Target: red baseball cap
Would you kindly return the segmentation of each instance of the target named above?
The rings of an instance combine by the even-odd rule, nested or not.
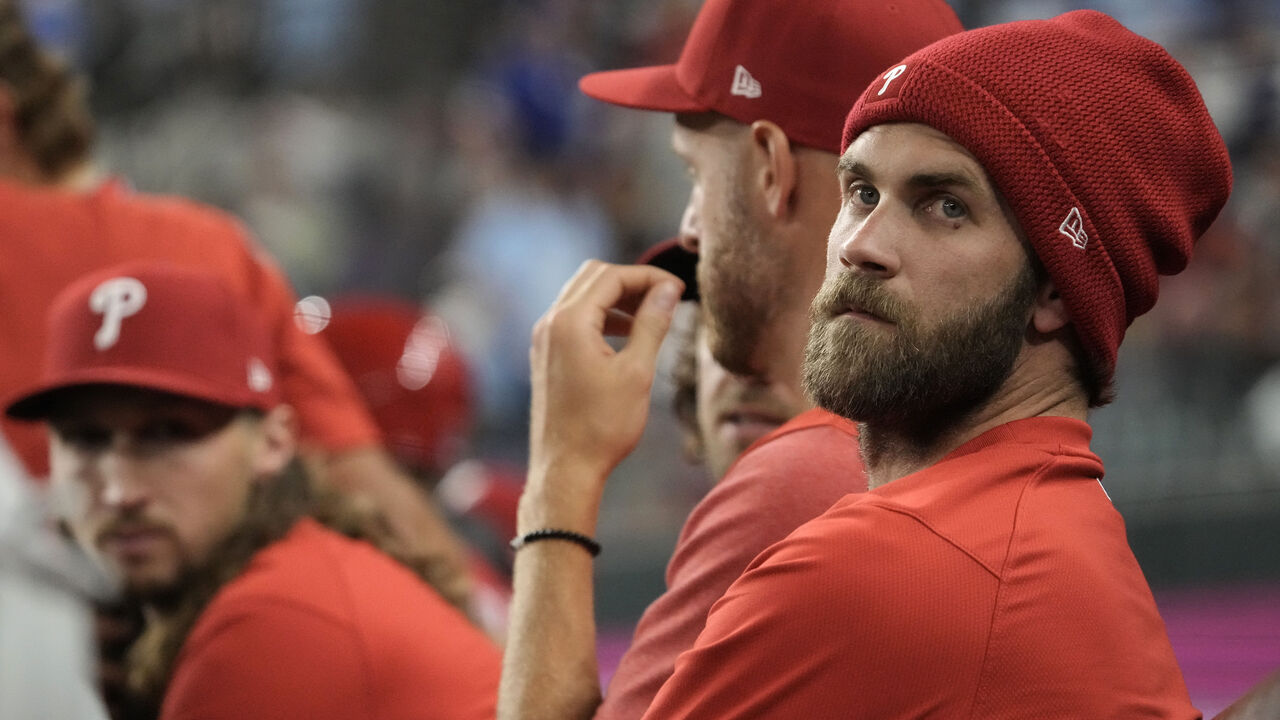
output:
[[[474,411],[472,387],[468,365],[443,319],[413,304],[392,297],[348,296],[329,301],[327,322],[319,330],[353,380],[374,416],[393,454],[409,467],[440,473],[458,460],[467,443],[472,427]]]
[[[851,104],[881,69],[920,48],[963,29],[953,10],[943,0],[898,0],[894,2],[867,2],[863,0],[707,0],[698,15],[676,64],[592,73],[580,79],[579,88],[587,95],[613,104],[642,109],[680,113],[715,111],[746,124],[764,118],[779,125],[794,142],[831,152],[838,152],[842,123]]]
[[[120,265],[87,275],[72,283],[53,300],[48,316],[48,336],[40,381],[12,398],[4,411],[12,418],[34,420],[47,418],[54,397],[73,388],[91,385],[120,385],[161,391],[238,408],[270,409],[280,402],[276,359],[270,337],[256,309],[213,274],[160,262],[146,261]]]
[[[951,36],[892,64],[863,92],[847,118],[841,151],[869,127],[883,123],[918,122],[939,129],[975,155],[1002,194],[1063,299],[1095,379],[1108,382],[1113,375],[1119,346],[1129,323],[1153,307],[1159,290],[1158,275],[1179,273],[1189,261],[1193,245],[1218,215],[1232,189],[1232,171],[1227,149],[1191,76],[1163,48],[1096,10],[1078,10],[1047,20],[1019,21],[982,28]]]

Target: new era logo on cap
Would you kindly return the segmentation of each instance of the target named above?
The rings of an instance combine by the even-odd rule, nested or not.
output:
[[[731,94],[753,99],[761,97],[762,93],[761,85],[750,73],[746,68],[741,65],[737,65],[735,70],[734,77],[731,89]]]
[[[1060,223],[1059,232],[1071,239],[1074,246],[1080,249],[1085,249],[1089,241],[1089,237],[1084,227],[1082,216],[1078,208],[1072,207],[1065,219]]]
[[[247,385],[250,390],[256,393],[268,393],[272,388],[274,383],[272,373],[261,359],[257,357],[252,357],[248,359],[247,368]]]

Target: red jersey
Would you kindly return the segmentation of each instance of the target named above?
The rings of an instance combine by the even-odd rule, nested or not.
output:
[[[306,718],[316,720],[492,720],[501,668],[500,650],[415,575],[368,544],[344,537],[304,518],[280,541],[261,550],[241,575],[221,589],[197,621],[181,649],[161,710],[160,720],[222,720]]]
[[[645,718],[829,718],[1197,718],[1151,594],[1127,542],[1124,525],[1100,483],[1104,468],[1088,447],[1092,431],[1083,421],[1039,416],[1002,425],[962,445],[934,466],[843,501],[762,554],[714,607],[694,648],[682,656]]]
[[[303,438],[333,452],[378,443],[379,433],[352,383],[321,338],[303,333],[293,320],[296,297],[284,276],[234,219],[224,213],[183,199],[135,194],[114,181],[87,193],[0,183],[0,302],[4,320],[0,324],[0,396],[7,396],[37,381],[45,342],[45,315],[54,296],[70,282],[89,272],[132,259],[155,259],[204,268],[220,275],[260,307],[277,342],[284,399],[298,411]],[[4,420],[2,429],[32,475],[43,478],[48,472],[44,430],[38,425]]]
[[[796,417],[760,439],[740,455],[721,480],[692,511],[681,532],[666,574],[667,589],[646,611],[637,626],[631,646],[621,661],[595,718],[639,719],[673,670],[677,656],[693,646],[713,604],[761,551],[778,541],[849,493],[865,491],[866,483],[854,424],[825,410],[811,410]]]

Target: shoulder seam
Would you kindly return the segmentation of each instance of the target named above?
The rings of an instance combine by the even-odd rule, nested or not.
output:
[[[930,533],[960,551],[993,576],[999,582],[1001,575],[967,548],[956,542],[946,535],[940,532],[928,522],[915,513],[902,507],[890,503],[875,495],[868,495],[864,502],[869,502],[882,509],[911,518],[921,525],[928,529]]]
[[[985,685],[988,668],[988,658],[994,633],[994,628],[1006,588],[1006,584],[1003,578],[1003,571],[1007,566],[1013,550],[1021,518],[1021,510],[1027,491],[1041,479],[1047,471],[1051,467],[1064,455],[1065,447],[1059,444],[1056,453],[1049,453],[1048,459],[1042,463],[1023,485],[1019,493],[1005,555],[1001,562],[1001,573],[996,576],[998,582],[986,633],[987,641],[984,649],[977,682],[971,699],[968,717],[972,718],[978,707],[978,700]]]

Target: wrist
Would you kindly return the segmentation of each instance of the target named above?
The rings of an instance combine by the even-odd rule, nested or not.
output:
[[[555,528],[543,528],[517,536],[510,541],[509,545],[512,551],[518,551],[531,543],[545,541],[559,541],[572,543],[582,548],[593,557],[599,556],[602,548],[594,538],[572,531]]]
[[[536,463],[530,467],[525,486],[518,505],[517,530],[522,534],[545,528],[558,528],[595,537],[600,502],[606,476],[580,463],[559,462],[554,463]]]

